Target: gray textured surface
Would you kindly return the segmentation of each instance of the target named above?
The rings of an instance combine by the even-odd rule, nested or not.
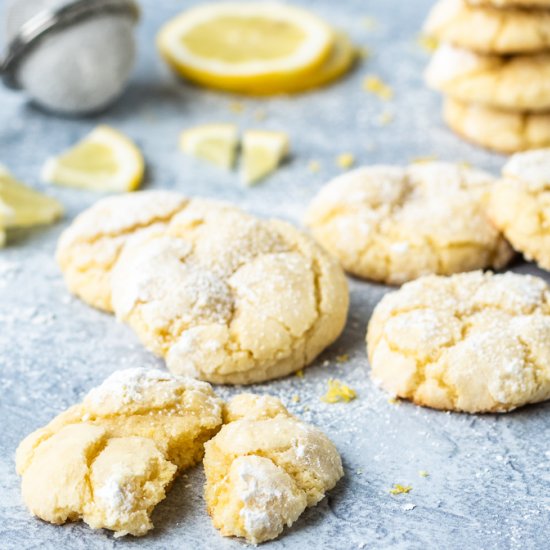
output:
[[[288,100],[245,101],[244,114],[230,112],[231,97],[187,87],[173,81],[156,56],[152,43],[156,28],[188,2],[147,0],[140,32],[140,63],[131,88],[107,115],[87,120],[56,119],[25,104],[22,97],[0,90],[0,160],[22,179],[39,187],[39,172],[44,159],[74,142],[99,122],[110,123],[134,137],[143,149],[149,168],[147,188],[175,188],[184,192],[232,200],[259,215],[279,216],[298,222],[307,202],[327,179],[339,173],[333,161],[338,152],[352,151],[361,163],[385,162],[402,163],[417,156],[436,155],[443,159],[467,161],[497,171],[504,159],[481,152],[453,137],[440,123],[438,98],[423,87],[420,75],[427,56],[416,44],[416,36],[430,1],[377,0],[309,1],[309,5],[373,50],[374,57],[346,80],[329,89]],[[346,477],[319,506],[306,512],[291,530],[264,548],[431,548],[547,549],[550,525],[550,403],[531,407],[503,416],[470,416],[425,410],[405,403],[395,406],[369,381],[363,340],[365,327],[372,310],[386,288],[352,280],[352,306],[348,328],[340,341],[300,378],[293,377],[254,388],[283,396],[293,411],[323,428],[336,443],[345,461]],[[65,221],[55,226],[11,235],[11,245],[0,253],[0,548],[83,549],[117,548],[164,549],[241,548],[241,542],[219,537],[204,511],[200,467],[178,481],[165,501],[154,511],[155,530],[143,539],[114,540],[108,532],[94,532],[80,523],[56,527],[31,518],[22,504],[12,456],[20,439],[75,401],[115,369],[159,362],[143,350],[130,330],[67,295],[52,255],[58,235],[74,215],[98,198],[94,194],[70,190],[51,189],[68,207]],[[285,128],[292,137],[293,158],[286,167],[257,189],[243,190],[235,177],[183,157],[177,150],[178,131],[189,125],[218,120],[235,121],[243,127]],[[319,400],[330,377],[338,377],[357,389],[358,399],[349,404],[327,405]],[[376,73],[394,85],[396,101],[386,104],[360,90],[362,75]],[[413,485],[410,495],[390,496],[388,490],[395,481]],[[395,113],[394,123],[382,126],[376,121],[386,109]],[[367,32],[361,17],[372,14],[379,22],[374,30]],[[320,174],[308,173],[307,164],[312,158],[323,163]],[[258,108],[267,109],[267,119],[259,124],[253,116]],[[334,357],[347,352],[351,359],[340,366]],[[536,270],[516,263],[516,271]],[[290,402],[293,394],[301,396],[300,404]],[[429,471],[429,478],[419,477],[418,470]],[[224,397],[238,390],[222,389]]]

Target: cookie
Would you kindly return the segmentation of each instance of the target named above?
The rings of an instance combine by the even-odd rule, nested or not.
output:
[[[513,247],[524,255],[526,259],[535,261],[542,269],[550,270],[550,226],[548,221],[550,217],[550,148],[517,154],[511,157],[503,168],[503,177],[494,187],[489,207],[489,216],[497,227],[502,231]]]
[[[550,109],[550,54],[545,53],[531,56],[522,55],[506,57],[483,55],[445,45],[436,51],[426,71],[426,80],[429,86],[458,101],[469,103],[478,103],[492,108],[515,111],[544,111]]]
[[[525,8],[550,8],[550,0],[467,0],[470,5],[475,6],[493,6],[501,8],[508,8],[512,7]]]
[[[214,525],[225,536],[243,537],[249,542],[255,544],[276,538],[286,527],[290,527],[307,507],[316,505],[343,475],[341,459],[333,443],[317,428],[301,421],[289,414],[280,401],[274,397],[243,394],[232,399],[226,410],[226,423],[217,435],[205,445],[204,465],[206,478],[205,500]]]
[[[473,6],[464,0],[439,0],[431,10],[424,26],[424,32],[442,42],[447,42],[463,48],[484,53],[492,53],[502,55],[521,53],[536,53],[550,48],[550,11],[539,9],[525,10],[508,6],[506,10],[487,5]]]
[[[550,113],[540,113],[512,112],[493,109],[478,105],[459,102],[448,98],[444,103],[443,114],[444,120],[452,130],[465,139],[477,145],[502,153],[509,154],[530,149],[542,148],[550,146]]]
[[[166,191],[144,191],[109,197],[98,201],[92,207],[80,214],[62,235],[58,244],[56,256],[69,290],[91,306],[111,312],[110,273],[125,243],[137,234],[162,226],[186,204],[186,199],[177,193]]]
[[[245,384],[264,381],[287,375],[311,363],[317,355],[340,335],[346,320],[349,299],[346,279],[339,265],[307,236],[287,223],[274,220],[260,220],[230,205],[195,199],[176,215],[164,231],[126,246],[113,272],[112,283],[113,305],[118,318],[130,324],[148,349],[166,358],[168,368],[175,373],[188,375],[216,383]]]
[[[81,519],[93,528],[105,528],[115,531],[115,536],[143,535],[153,527],[150,516],[155,505],[163,499],[176,474],[200,461],[204,451],[204,443],[216,433],[222,422],[222,405],[208,384],[191,379],[174,376],[158,370],[135,368],[116,372],[88,394],[81,403],[69,408],[44,427],[32,433],[21,442],[16,452],[16,469],[22,480],[23,500],[32,514],[55,525]]]
[[[310,205],[306,217],[306,222],[316,239],[339,259],[346,270],[357,276],[390,284],[399,284],[426,274],[448,274],[488,267],[502,268],[512,256],[511,249],[486,216],[485,207],[494,179],[489,174],[462,166],[441,162],[416,163],[406,168],[385,166],[374,166],[357,169],[337,178],[323,188]]]
[[[417,404],[438,409],[472,413],[505,412],[527,404],[550,399],[550,294],[548,284],[538,277],[508,273],[501,275],[475,272],[447,277],[429,276],[407,284],[399,290],[384,297],[374,310],[367,332],[367,349],[371,367],[371,377],[387,391]]]

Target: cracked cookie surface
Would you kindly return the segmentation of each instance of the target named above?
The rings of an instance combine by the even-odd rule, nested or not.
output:
[[[181,194],[167,191],[144,191],[110,197],[97,201],[93,206],[80,214],[61,236],[57,248],[56,257],[62,271],[69,290],[91,306],[108,311],[112,311],[111,302],[110,279],[111,271],[126,243],[136,236],[148,231],[154,231],[166,225],[173,215],[184,207],[187,201]]]
[[[338,337],[344,327],[349,301],[347,283],[339,265],[307,236],[285,222],[273,220],[260,220],[230,205],[207,200],[194,199],[170,221],[166,230],[126,246],[113,272],[112,283],[113,306],[118,318],[128,323],[150,350],[166,358],[168,367],[172,372],[194,376],[214,383],[247,384],[284,376],[305,366]]]
[[[443,112],[444,119],[451,129],[466,140],[491,150],[508,154],[526,150],[546,147],[550,146],[550,113],[543,113],[515,112],[493,109],[479,105],[465,103],[453,100],[448,98],[445,102]]]
[[[416,163],[406,168],[385,166],[375,166],[358,169],[337,178],[322,189],[309,207],[306,222],[316,239],[339,259],[346,270],[357,276],[392,284],[399,284],[426,274],[448,274],[488,267],[503,267],[513,255],[504,239],[489,221],[485,213],[485,207],[494,179],[489,174],[462,166],[440,162]]]
[[[535,53],[550,48],[550,13],[545,9],[522,9],[507,5],[507,9],[500,9],[494,6],[486,5],[473,6],[465,0],[439,0],[431,10],[424,26],[424,32],[442,42],[447,42],[463,48],[484,53],[492,53],[502,55],[518,53]]]
[[[550,109],[550,54],[544,53],[533,55],[520,55],[505,57],[494,55],[484,55],[447,45],[443,45],[437,49],[430,62],[426,71],[426,81],[431,88],[441,92],[457,101],[480,104],[494,109],[509,110],[515,113],[519,111],[544,112]]]
[[[447,277],[429,276],[407,284],[397,291],[385,296],[375,309],[367,331],[367,348],[373,380],[394,395],[410,400],[420,405],[441,409],[473,413],[488,412],[505,412],[527,404],[550,399],[550,290],[546,282],[537,277],[508,273],[501,275],[475,272]]]
[[[526,259],[533,260],[543,269],[550,270],[550,149],[542,149],[517,154],[511,157],[503,168],[502,179],[494,186],[488,211],[490,217],[497,227],[502,231],[513,247],[524,255]]]
[[[115,536],[131,535],[141,536],[154,527],[149,516],[156,504],[165,498],[166,492],[177,473],[199,462],[203,456],[204,442],[215,434],[222,422],[222,405],[208,384],[191,379],[176,376],[157,370],[136,368],[116,372],[88,394],[83,401],[60,414],[46,426],[32,433],[21,442],[16,452],[16,469],[22,480],[23,500],[32,514],[46,521],[57,524],[81,519],[93,528],[105,528],[115,531]]]
[[[225,536],[243,537],[251,543],[258,543],[276,538],[286,526],[291,526],[306,508],[318,503],[343,475],[341,459],[332,442],[317,428],[301,421],[289,414],[277,397],[242,394],[233,398],[225,408],[224,419],[226,423],[217,435],[205,445],[204,467],[206,476],[205,497],[208,511],[216,528]]]

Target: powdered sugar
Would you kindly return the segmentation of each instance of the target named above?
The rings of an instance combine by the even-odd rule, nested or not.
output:
[[[509,178],[516,179],[527,184],[529,189],[536,191],[541,191],[550,188],[550,149],[541,149],[515,154],[508,160],[503,169],[503,176]]]
[[[103,485],[95,491],[95,498],[97,503],[104,507],[107,518],[107,522],[114,525],[119,517],[128,514],[133,510],[135,503],[135,495],[123,484],[124,476],[122,472],[118,472],[111,475]]]
[[[157,392],[166,400],[176,399],[183,388],[191,390],[203,391],[209,388],[208,384],[193,379],[175,375],[158,369],[138,368],[115,371],[99,386],[91,390],[85,398],[85,402],[93,406],[99,406],[107,402],[111,402],[115,404],[126,405],[132,403],[138,403],[150,397],[151,392]]]
[[[431,59],[429,66],[426,70],[425,77],[429,85],[435,88],[442,86],[455,79],[469,74],[491,65],[491,58],[483,57],[471,51],[445,44],[439,47]]]

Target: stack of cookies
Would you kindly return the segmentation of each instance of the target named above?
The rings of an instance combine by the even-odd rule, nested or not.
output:
[[[550,0],[439,0],[430,13],[425,25],[425,32],[439,43],[425,75],[429,86],[445,94],[444,119],[453,130],[470,141],[493,150],[505,153],[550,146]]]

